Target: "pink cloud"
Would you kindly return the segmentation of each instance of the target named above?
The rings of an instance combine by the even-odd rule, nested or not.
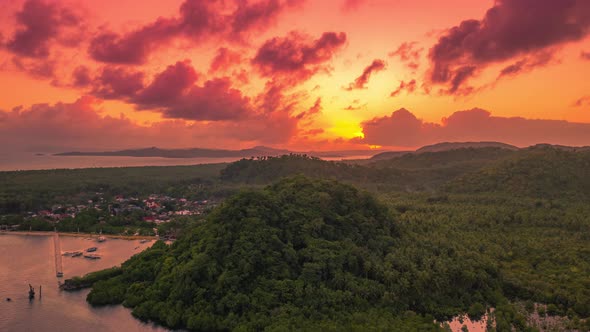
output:
[[[233,51],[229,49],[224,47],[220,47],[217,51],[217,53],[213,59],[210,66],[209,72],[212,73],[221,72],[225,72],[230,68],[241,62],[242,58],[241,54],[239,52]]]
[[[12,52],[19,55],[34,58],[45,58],[49,57],[51,47],[53,42],[58,41],[64,28],[70,27],[74,27],[80,24],[81,19],[78,15],[68,8],[54,2],[46,2],[42,0],[27,0],[20,11],[16,13],[16,18],[18,27],[13,36],[6,42],[5,47]],[[64,43],[70,46],[78,45],[70,41]]]
[[[100,98],[107,99],[118,99],[127,100],[134,97],[144,86],[144,73],[139,71],[130,70],[119,66],[108,66],[103,68],[100,74],[93,80],[92,94]]]
[[[346,33],[325,32],[319,39],[313,40],[306,36],[295,32],[292,32],[285,37],[276,37],[265,42],[258,51],[252,62],[264,76],[274,78],[281,78],[294,83],[302,82],[308,79],[319,71],[328,69],[326,62],[332,59],[335,53],[343,47],[346,42]]]
[[[412,93],[415,91],[417,83],[415,79],[410,80],[409,82],[401,81],[400,84],[397,89],[393,91],[390,95],[391,97],[395,97],[399,95],[402,91],[407,91],[408,94]]]
[[[456,112],[447,118],[443,118],[441,123],[430,123],[420,119],[406,109],[401,109],[394,112],[389,116],[378,117],[362,123],[364,138],[357,138],[354,142],[377,145],[405,147],[417,147],[444,141],[499,141],[520,146],[527,146],[542,143],[547,143],[569,145],[590,145],[590,124],[553,120],[545,120],[527,119],[520,117],[498,117],[485,110],[477,109]]]
[[[391,57],[397,57],[410,69],[414,70],[418,69],[420,57],[422,52],[424,48],[417,48],[418,42],[404,42],[394,51],[387,54]]]
[[[375,59],[371,64],[364,69],[362,74],[351,83],[345,89],[349,91],[356,89],[365,89],[368,82],[372,74],[382,71],[387,67],[384,61],[379,59]]]
[[[489,9],[482,20],[467,20],[448,30],[431,49],[429,55],[432,64],[429,77],[432,83],[447,86],[443,92],[451,94],[470,92],[474,89],[465,86],[470,78],[475,76],[482,70],[493,63],[509,60],[515,57],[543,51],[550,52],[550,48],[567,42],[580,40],[588,35],[590,27],[590,2],[582,0],[568,0],[564,1],[546,0],[498,0],[493,7]]]
[[[298,132],[298,120],[282,112],[259,115],[240,121],[224,121],[209,123],[196,122],[192,123],[181,120],[169,120],[157,122],[147,125],[141,125],[123,116],[115,117],[102,115],[99,107],[99,100],[92,97],[83,97],[73,103],[39,104],[26,108],[20,107],[8,112],[0,110],[0,139],[3,143],[0,147],[0,151],[33,151],[106,150],[155,146],[169,148],[205,147],[216,148],[233,148],[264,144],[287,144]]]
[[[90,69],[87,67],[82,65],[77,67],[73,70],[72,76],[73,86],[78,87],[85,87],[89,86],[92,82],[92,78],[91,76]]]
[[[169,104],[174,103],[186,93],[188,89],[192,87],[196,81],[198,76],[196,72],[188,60],[186,60],[169,66],[162,72],[156,75],[152,82],[138,93],[132,99],[134,103],[138,104],[140,108],[153,108],[164,107]]]
[[[170,18],[160,18],[153,22],[125,34],[110,31],[99,34],[91,40],[89,50],[90,56],[97,61],[118,64],[144,64],[155,50],[169,44],[174,38],[183,38],[196,42],[202,41],[215,36],[229,40],[240,39],[241,35],[253,31],[263,31],[273,25],[279,15],[287,9],[293,7],[302,2],[302,0],[264,0],[252,3],[245,1],[219,1],[185,0],[180,7],[178,16]]]

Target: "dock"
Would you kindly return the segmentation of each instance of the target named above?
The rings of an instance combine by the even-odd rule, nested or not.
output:
[[[62,262],[61,249],[59,235],[56,231],[53,235],[54,243],[55,268],[57,277],[63,277],[63,266]]]

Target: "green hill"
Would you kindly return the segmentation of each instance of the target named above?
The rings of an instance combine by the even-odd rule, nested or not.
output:
[[[456,261],[454,249],[438,247],[436,256],[424,256],[423,249],[407,248],[388,210],[369,195],[349,186],[329,181],[314,181],[301,176],[284,180],[263,190],[244,192],[233,197],[212,213],[207,221],[169,247],[159,243],[123,264],[120,275],[96,283],[88,296],[89,302],[95,305],[121,303],[132,308],[135,317],[152,320],[170,327],[204,331],[219,330],[319,330],[366,329],[385,330],[395,326],[403,330],[435,331],[440,329],[433,321],[431,314],[440,319],[446,319],[469,308],[477,302],[493,302],[500,287],[494,266],[487,261],[470,258],[465,261]]]
[[[221,171],[220,179],[230,182],[255,183],[269,183],[285,177],[301,174],[307,176],[316,178],[346,180],[352,180],[361,179],[367,176],[366,169],[361,166],[351,165],[340,162],[327,161],[305,155],[290,154],[277,157],[265,157],[248,159],[244,159],[230,164]]]
[[[450,183],[448,187],[450,191],[461,193],[493,193],[498,192],[513,195],[544,198],[559,198],[576,196],[583,197],[590,197],[590,151],[571,151],[550,147],[536,147],[521,151],[510,158],[497,162],[478,171],[461,177]]]

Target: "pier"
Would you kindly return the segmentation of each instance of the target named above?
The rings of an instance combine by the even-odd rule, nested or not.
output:
[[[54,243],[55,268],[57,277],[63,277],[63,267],[62,262],[61,249],[59,235],[56,231],[53,235]]]

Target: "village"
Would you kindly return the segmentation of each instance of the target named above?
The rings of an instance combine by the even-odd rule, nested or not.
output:
[[[62,222],[80,219],[82,215],[91,215],[96,216],[95,224],[106,224],[106,220],[123,219],[150,224],[155,227],[172,221],[179,217],[194,216],[200,216],[216,206],[216,202],[209,200],[191,200],[184,198],[177,198],[159,194],[152,194],[143,198],[119,195],[112,197],[105,198],[102,192],[98,192],[93,195],[94,199],[76,204],[54,204],[49,208],[37,211],[28,211],[23,217],[23,221],[42,220],[53,226],[57,226]],[[17,230],[22,229],[21,225],[4,225],[4,230]]]

